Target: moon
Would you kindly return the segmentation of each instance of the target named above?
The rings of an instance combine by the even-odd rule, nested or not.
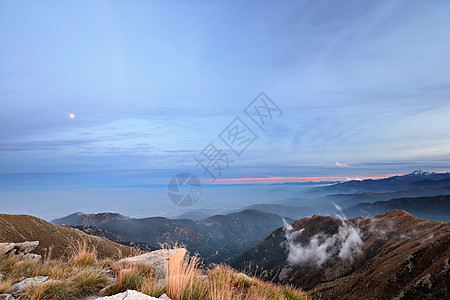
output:
[[[71,113],[70,112],[69,116],[72,120],[73,119],[75,118],[75,114]]]

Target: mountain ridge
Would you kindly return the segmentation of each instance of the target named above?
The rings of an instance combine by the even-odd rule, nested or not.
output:
[[[178,242],[186,245],[187,249],[193,253],[197,252],[204,258],[207,263],[214,262],[214,263],[223,262],[254,245],[275,229],[283,225],[283,218],[277,215],[253,210],[246,210],[223,215],[216,215],[200,220],[178,219],[172,219],[161,217],[153,217],[138,219],[115,215],[113,219],[109,215],[99,214],[73,217],[73,214],[66,217],[54,220],[55,224],[66,224],[72,226],[80,226],[89,225],[104,229],[119,236],[124,240],[144,242],[153,247],[158,247],[160,243],[173,243]]]
[[[371,203],[361,203],[343,210],[348,217],[355,217],[360,216],[371,217],[396,209],[400,209],[409,212],[417,217],[429,220],[449,222],[450,220],[450,195],[439,195],[441,196],[427,197],[413,197],[396,198],[386,201],[378,201]]]
[[[292,240],[288,243],[286,227],[277,229],[255,246],[229,262],[232,267],[244,269],[249,264],[260,268],[260,277],[274,282],[289,283],[310,291],[314,298],[390,298],[445,297],[447,290],[446,280],[449,270],[448,264],[449,258],[448,246],[450,242],[450,223],[423,220],[403,210],[393,210],[373,218],[359,217],[344,221],[332,217],[315,215],[309,218],[305,218],[291,222],[292,231],[290,235]],[[340,237],[345,221],[349,228],[355,228],[361,239],[360,252],[355,252],[350,259],[339,258],[337,249],[343,249],[348,239],[340,244],[330,237]],[[315,254],[307,251],[314,248],[313,238],[319,238],[319,245],[326,245],[326,241],[331,241],[327,249],[331,252],[320,252],[320,246],[317,251],[328,256],[328,260],[322,261],[319,268],[314,262]],[[313,257],[308,261],[289,264],[288,259],[292,253],[301,253]],[[299,249],[303,251],[291,252]],[[290,243],[291,247],[286,246]]]

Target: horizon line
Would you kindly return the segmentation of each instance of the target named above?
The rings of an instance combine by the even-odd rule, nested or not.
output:
[[[354,180],[381,179],[396,176],[403,176],[409,173],[391,173],[391,174],[362,176],[358,175],[340,176],[320,176],[298,177],[287,176],[267,177],[240,178],[215,179],[206,179],[201,181],[207,184],[273,184],[280,183],[278,184],[289,183],[303,183],[312,182],[316,183],[325,182],[342,182]]]

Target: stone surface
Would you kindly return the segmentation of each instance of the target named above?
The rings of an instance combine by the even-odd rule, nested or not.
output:
[[[152,297],[134,290],[127,290],[126,292],[120,293],[115,295],[98,298],[98,299],[111,300],[159,300],[157,299],[172,300],[166,296],[164,297],[166,298],[161,298],[162,296],[159,298]]]
[[[17,243],[16,242],[15,247],[18,248],[18,252],[27,253],[31,252],[33,250],[39,245],[39,241],[26,241],[28,242]]]
[[[48,280],[48,276],[38,276],[31,278],[27,278],[17,283],[12,285],[8,288],[7,292],[12,294],[16,294],[20,292],[25,290],[29,285],[40,285],[47,281]]]
[[[160,275],[164,275],[164,266],[166,261],[170,260],[173,256],[178,255],[186,256],[187,250],[183,248],[177,249],[163,249],[154,251],[137,256],[126,258],[118,261],[118,263],[138,263],[150,265],[154,267],[156,272]]]
[[[13,300],[16,299],[12,296],[14,295],[9,294],[0,294],[0,300]]]
[[[234,277],[247,283],[252,283],[253,281],[253,279],[245,274],[243,273],[234,273]]]
[[[11,251],[14,247],[15,244],[13,243],[0,243],[0,255],[2,256],[6,254]]]
[[[21,252],[17,255],[20,257],[24,259],[33,259],[40,260],[42,258],[41,255],[36,254],[32,253],[29,253],[25,254]]]
[[[165,293],[162,295],[157,299],[164,300],[171,300],[173,299],[169,298]]]
[[[26,241],[28,242],[16,243],[0,243],[0,256],[10,253],[18,253],[20,254],[25,255],[33,250],[39,245],[39,241],[32,241],[30,242]]]

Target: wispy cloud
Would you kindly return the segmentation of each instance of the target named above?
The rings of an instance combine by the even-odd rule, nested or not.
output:
[[[347,164],[336,162],[333,164],[338,168],[350,168]]]

